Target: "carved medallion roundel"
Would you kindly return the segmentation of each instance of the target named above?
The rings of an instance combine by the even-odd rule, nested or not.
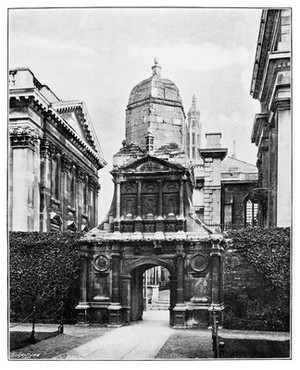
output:
[[[191,259],[190,265],[192,269],[196,272],[200,272],[205,270],[208,266],[208,259],[206,255],[200,254],[195,254]]]
[[[110,263],[109,259],[104,255],[98,255],[94,258],[93,262],[93,266],[94,264],[95,269],[101,272],[102,272],[106,271],[109,267]]]

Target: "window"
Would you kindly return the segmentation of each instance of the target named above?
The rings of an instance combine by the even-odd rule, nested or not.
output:
[[[152,153],[154,150],[154,137],[150,135],[146,136],[146,151],[150,153]]]
[[[257,220],[258,208],[258,204],[256,203],[251,202],[251,201],[249,198],[246,202],[245,217],[245,222],[247,226],[257,226]]]

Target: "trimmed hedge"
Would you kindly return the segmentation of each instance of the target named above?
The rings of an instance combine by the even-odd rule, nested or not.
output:
[[[79,239],[84,234],[64,232],[60,233],[54,232],[45,233],[41,232],[10,232],[9,237],[9,251],[10,273],[9,281],[10,289],[10,315],[11,321],[18,322],[25,319],[32,311],[34,305],[36,309],[37,321],[42,322],[59,322],[63,312],[66,322],[72,323],[76,321],[76,312],[75,307],[78,303],[79,285]]]
[[[282,331],[289,331],[290,297],[290,228],[271,228],[267,229],[257,228],[249,228],[240,230],[229,230],[226,236],[230,238],[225,255],[224,264],[224,289],[225,315],[224,326],[228,328]]]

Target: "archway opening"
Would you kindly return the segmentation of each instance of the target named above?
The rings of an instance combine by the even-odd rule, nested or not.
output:
[[[131,306],[130,321],[135,321],[142,320],[146,313],[151,314],[152,317],[156,317],[160,319],[165,318],[171,323],[172,309],[175,305],[176,295],[176,284],[172,272],[165,266],[154,263],[146,263],[132,269],[130,273],[131,275]]]

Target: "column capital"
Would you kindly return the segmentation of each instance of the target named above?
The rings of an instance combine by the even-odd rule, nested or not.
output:
[[[40,148],[41,156],[50,159],[53,155],[55,152],[55,147],[53,143],[47,138],[44,138],[41,142]]]
[[[89,181],[88,183],[90,188],[96,190],[97,192],[101,189],[101,185],[99,184],[98,179],[96,176],[91,176],[89,175],[88,177]]]
[[[68,155],[64,154],[62,154],[61,157],[61,168],[62,172],[70,172],[72,166],[72,162],[70,157]]]
[[[15,148],[29,148],[33,150],[35,149],[35,145],[38,140],[38,135],[36,131],[28,126],[24,127],[20,126],[16,127],[13,127],[9,129],[9,134],[11,142],[12,147]]]
[[[81,182],[83,182],[84,181],[86,177],[86,173],[82,168],[78,166],[77,169],[76,173],[77,177],[77,180]]]

